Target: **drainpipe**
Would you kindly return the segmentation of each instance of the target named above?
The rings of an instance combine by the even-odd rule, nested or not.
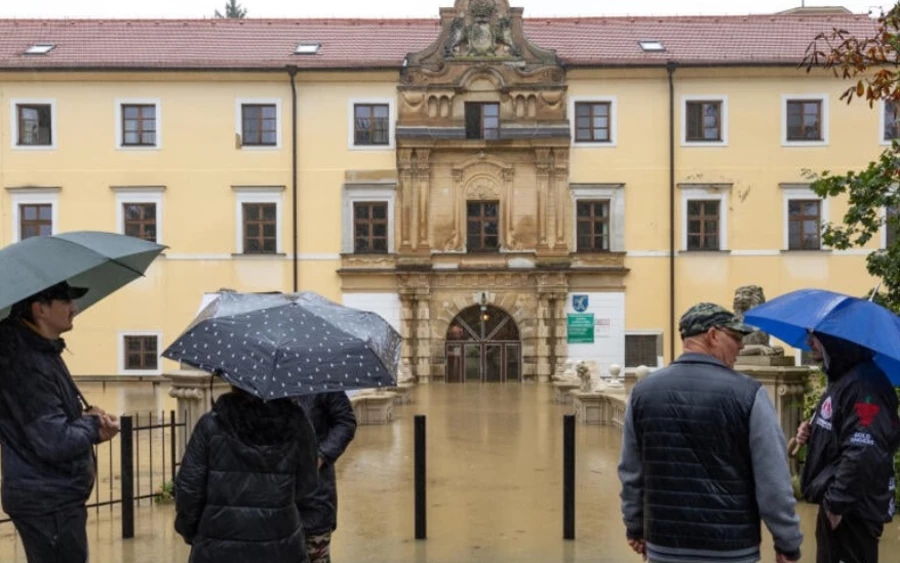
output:
[[[677,66],[677,62],[669,60],[666,65],[666,69],[668,77],[669,95],[669,200],[669,282],[670,320],[669,325],[670,347],[670,362],[675,360],[676,341],[675,337],[676,317],[675,303],[676,295],[675,284],[676,280],[675,271],[675,173],[675,111],[674,88],[674,76]]]
[[[297,140],[297,98],[295,78],[298,70],[297,65],[288,65],[286,68],[291,80],[292,104],[291,134],[292,140],[291,144],[292,158],[292,238],[293,253],[292,257],[293,271],[293,292],[298,293],[298,269],[299,265],[298,252],[298,163]]]

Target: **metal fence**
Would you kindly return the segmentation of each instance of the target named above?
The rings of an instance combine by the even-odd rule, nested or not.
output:
[[[118,435],[111,440],[94,446],[95,472],[96,476],[94,489],[87,507],[98,512],[105,506],[111,511],[115,505],[121,505],[122,538],[134,537],[134,507],[145,501],[149,504],[172,496],[171,487],[180,464],[178,445],[187,443],[185,415],[179,423],[174,410],[167,413],[148,413],[144,415],[137,413],[120,417],[121,429]],[[10,518],[1,518],[0,525],[10,522]]]

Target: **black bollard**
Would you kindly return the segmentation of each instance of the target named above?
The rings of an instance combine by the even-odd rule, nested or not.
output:
[[[426,443],[425,435],[426,425],[425,415],[415,415],[414,420],[414,477],[415,499],[415,539],[425,539],[427,534],[426,517]]]
[[[121,449],[120,462],[122,517],[122,537],[126,539],[134,537],[134,501],[133,476],[134,466],[133,459],[134,455],[133,440],[133,419],[129,416],[123,416],[120,420],[120,443]]]
[[[565,540],[575,540],[575,415],[564,415],[563,474],[563,536]]]

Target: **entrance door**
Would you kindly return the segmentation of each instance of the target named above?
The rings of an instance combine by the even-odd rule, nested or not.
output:
[[[447,382],[503,382],[511,380],[518,381],[521,376],[521,347],[518,330],[512,318],[499,308],[488,306],[473,306],[460,313],[453,321],[448,329],[446,347],[447,369]]]

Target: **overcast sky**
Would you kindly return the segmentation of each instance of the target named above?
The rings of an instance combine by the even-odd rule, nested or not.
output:
[[[800,0],[563,0],[512,0],[511,5],[525,8],[525,17],[547,16],[658,15],[701,15],[771,13],[800,6]],[[110,18],[196,18],[211,17],[216,9],[222,10],[226,0],[0,0],[0,18],[65,18],[69,17]],[[438,17],[440,7],[453,7],[454,0],[328,0],[322,1],[300,0],[241,0],[240,4],[248,10],[247,17],[287,18],[292,17]],[[806,0],[806,6],[842,5],[856,13],[866,13],[872,8],[886,8],[894,3],[878,0]]]

